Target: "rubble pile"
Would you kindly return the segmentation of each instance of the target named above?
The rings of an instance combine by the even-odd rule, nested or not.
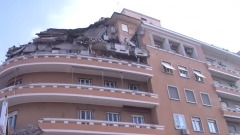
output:
[[[23,55],[29,55],[39,53],[50,53],[63,54],[84,55],[88,55],[97,57],[116,58],[116,59],[131,60],[137,62],[146,63],[146,58],[148,55],[147,49],[140,49],[136,37],[138,33],[136,32],[135,37],[134,35],[130,41],[126,39],[121,43],[118,38],[118,34],[116,28],[108,23],[109,18],[101,18],[100,20],[91,25],[86,28],[68,29],[58,29],[50,28],[35,35],[39,36],[31,42],[27,44],[21,45],[18,47],[14,46],[9,49],[6,56],[7,60],[16,57]]]

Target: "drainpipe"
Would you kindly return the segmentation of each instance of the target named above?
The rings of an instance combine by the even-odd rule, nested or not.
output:
[[[103,70],[101,70],[102,80],[102,86],[104,86],[104,74]]]
[[[123,89],[123,72],[121,72],[121,83]]]

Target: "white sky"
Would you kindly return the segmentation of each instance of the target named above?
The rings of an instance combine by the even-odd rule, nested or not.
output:
[[[63,2],[61,8],[57,10],[59,12],[50,12],[46,14],[47,26],[37,26],[31,29],[31,35],[25,38],[26,42],[30,41],[34,36],[34,34],[40,31],[45,30],[48,28],[79,28],[86,27],[91,24],[100,19],[100,17],[110,17],[114,11],[121,12],[123,8],[126,8],[152,17],[160,20],[162,27],[166,28],[185,35],[207,43],[212,44],[221,48],[224,48],[236,53],[236,52],[240,51],[240,40],[239,36],[240,26],[240,0],[137,0],[89,0],[65,0],[68,2]],[[7,45],[10,47],[11,45]]]
[[[156,18],[160,20],[163,27],[174,31],[214,45],[223,48],[230,50],[228,51],[236,52],[240,51],[240,42],[239,38],[240,24],[240,0],[137,0],[139,1],[131,0],[106,0],[102,1],[98,0],[88,0],[84,1],[78,0],[72,0],[68,4],[64,6],[60,13],[57,13],[49,15],[49,19],[50,23],[60,28],[68,28],[85,27],[92,23],[96,21],[101,17],[110,17],[114,11],[121,12],[122,8],[127,8],[134,11]]]

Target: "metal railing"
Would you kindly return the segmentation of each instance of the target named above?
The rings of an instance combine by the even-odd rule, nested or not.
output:
[[[120,127],[124,127],[128,128],[126,127],[139,128],[152,129],[163,130],[164,128],[165,127],[161,125],[145,124],[138,124],[126,122],[116,122],[108,121],[92,120],[86,120],[74,119],[58,118],[44,118],[37,121],[40,123],[53,123],[51,124],[58,123],[62,123],[66,124],[71,123],[79,124],[94,125],[109,126]]]

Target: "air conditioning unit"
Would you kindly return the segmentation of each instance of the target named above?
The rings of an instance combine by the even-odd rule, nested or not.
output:
[[[182,129],[181,131],[182,135],[189,135],[190,133],[188,129]]]

